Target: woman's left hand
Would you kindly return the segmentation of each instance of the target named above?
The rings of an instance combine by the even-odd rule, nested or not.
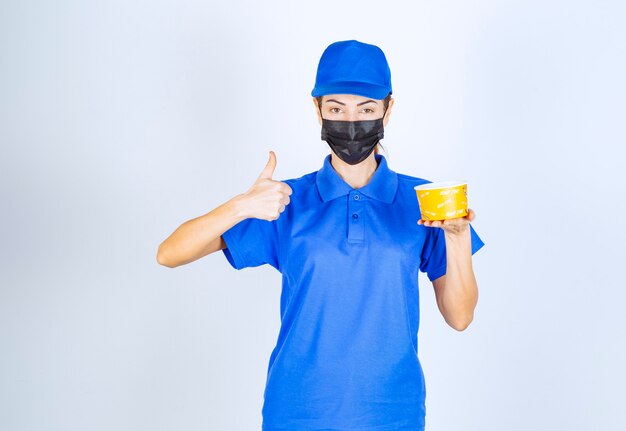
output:
[[[427,220],[418,220],[417,223],[419,225],[423,225],[429,227],[439,227],[444,229],[445,233],[453,235],[459,235],[466,231],[470,222],[474,220],[476,216],[474,211],[468,208],[468,216],[444,220],[435,220],[431,221]]]

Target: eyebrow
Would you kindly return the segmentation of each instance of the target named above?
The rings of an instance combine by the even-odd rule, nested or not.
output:
[[[360,106],[370,102],[377,103],[375,100],[371,99],[368,100],[357,104],[357,106]],[[343,103],[337,100],[333,99],[329,99],[325,101],[328,102],[334,102],[345,106],[345,103]]]

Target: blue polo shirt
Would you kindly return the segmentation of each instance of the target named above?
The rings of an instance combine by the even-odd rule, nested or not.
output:
[[[270,355],[262,413],[262,431],[422,431],[425,424],[425,381],[418,355],[417,335],[419,324],[418,270],[426,273],[431,281],[446,273],[446,253],[443,229],[417,225],[420,214],[414,187],[431,181],[391,171],[384,155],[376,154],[377,169],[367,185],[355,190],[341,178],[330,163],[330,155],[326,156],[322,168],[299,178],[284,180],[293,190],[290,203],[277,220],[269,221],[253,218],[243,220],[223,234],[227,247],[222,251],[229,263],[236,269],[270,264],[282,274],[282,288],[280,302],[281,325],[275,347]],[[470,224],[473,254],[484,245]]]

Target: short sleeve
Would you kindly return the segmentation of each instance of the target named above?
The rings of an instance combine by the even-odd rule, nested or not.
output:
[[[421,254],[420,271],[427,273],[429,280],[433,281],[446,273],[446,267],[447,265],[444,229],[436,227],[437,228],[427,227],[431,230],[428,235]],[[471,249],[472,255],[482,248],[484,243],[470,224],[471,240]]]
[[[224,240],[227,248],[221,250],[232,267],[239,270],[248,267],[255,267],[265,264],[269,264],[280,271],[279,266],[279,259],[278,255],[279,247],[278,233],[276,220],[270,221],[254,218],[247,218],[232,227],[221,235]]]

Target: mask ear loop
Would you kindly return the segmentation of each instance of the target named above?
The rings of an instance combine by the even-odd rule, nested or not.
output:
[[[388,104],[385,108],[382,119],[384,120],[384,119],[386,115],[386,111],[387,113],[388,107],[389,106]]]
[[[381,119],[380,118],[381,122],[385,122],[384,121],[388,108],[388,104],[385,108],[382,118]],[[382,128],[379,132],[379,139],[383,139],[384,135],[384,127],[383,125],[383,130]]]

